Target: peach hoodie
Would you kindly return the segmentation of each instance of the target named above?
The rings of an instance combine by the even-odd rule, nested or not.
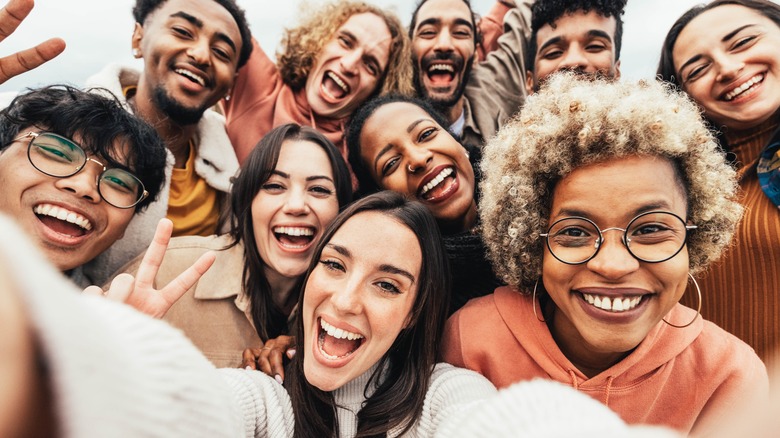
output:
[[[545,323],[537,320],[532,310],[530,296],[521,294],[509,287],[501,287],[490,295],[474,299],[449,319],[446,325],[443,344],[444,360],[456,366],[472,369],[484,375],[500,389],[515,382],[537,378],[552,379],[566,384],[602,402],[616,412],[629,424],[665,425],[685,433],[706,434],[713,431],[716,423],[739,406],[768,394],[768,379],[765,366],[748,345],[713,324],[699,318],[689,327],[677,329],[660,322],[631,354],[610,368],[589,379],[574,366],[559,349]],[[678,304],[667,318],[682,325],[694,316],[693,310]]]

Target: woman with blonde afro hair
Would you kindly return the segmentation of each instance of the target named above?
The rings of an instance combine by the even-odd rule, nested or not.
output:
[[[347,119],[358,106],[372,97],[392,93],[409,94],[413,92],[410,41],[396,14],[365,2],[350,0],[336,0],[303,12],[299,25],[285,30],[281,48],[277,53],[278,63],[274,62],[253,39],[253,52],[245,66],[240,69],[231,93],[223,102],[227,130],[240,163],[247,157],[260,138],[275,126],[292,122],[316,128],[338,147],[346,160],[347,152],[343,137]]]
[[[653,82],[622,83],[564,72],[551,77],[539,93],[529,98],[521,112],[488,143],[481,166],[484,175],[480,211],[485,242],[496,273],[509,285],[468,303],[447,322],[443,351],[445,362],[479,371],[500,388],[522,380],[545,378],[568,384],[606,404],[627,422],[664,425],[685,433],[704,434],[712,432],[726,412],[738,405],[764,398],[768,389],[766,368],[750,347],[678,302],[685,292],[706,300],[706,291],[700,291],[692,276],[717,259],[730,241],[742,211],[737,201],[735,173],[724,159],[694,103],[670,88]]]

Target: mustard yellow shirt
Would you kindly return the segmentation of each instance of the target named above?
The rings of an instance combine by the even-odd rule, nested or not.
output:
[[[216,233],[219,214],[216,190],[208,185],[205,180],[194,172],[195,146],[191,140],[189,150],[189,155],[184,168],[180,169],[173,169],[170,187],[167,216],[173,223],[173,237],[191,235],[209,236]]]

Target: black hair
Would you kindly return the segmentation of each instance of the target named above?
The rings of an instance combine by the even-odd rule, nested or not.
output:
[[[658,79],[669,83],[681,90],[681,84],[678,80],[673,57],[673,50],[679,36],[682,31],[694,18],[707,11],[723,5],[739,5],[753,10],[773,21],[780,28],[780,5],[768,0],[716,0],[710,3],[694,6],[677,19],[670,29],[665,38],[663,44],[657,72]]]
[[[244,247],[244,261],[243,282],[245,290],[250,298],[251,312],[256,331],[263,341],[276,337],[285,332],[287,317],[273,303],[269,285],[264,273],[265,264],[257,249],[251,208],[253,200],[275,170],[283,143],[287,140],[298,140],[311,142],[320,146],[327,155],[331,165],[338,204],[341,209],[351,201],[351,178],[345,161],[336,147],[322,134],[311,128],[291,123],[274,128],[263,137],[248,156],[233,184],[231,192],[231,209],[232,213],[230,234],[233,239],[233,245],[243,241]]]
[[[446,118],[427,101],[414,97],[394,94],[377,97],[368,101],[358,108],[353,114],[347,125],[345,139],[348,149],[348,157],[350,165],[359,185],[358,195],[361,196],[382,190],[374,180],[370,171],[363,162],[361,155],[362,146],[360,141],[361,133],[366,122],[374,113],[379,108],[385,105],[398,102],[407,103],[418,106],[430,115],[432,119],[444,129],[448,128],[449,124]]]
[[[150,194],[134,208],[139,212],[156,199],[163,185],[167,153],[165,146],[154,128],[127,110],[108,90],[96,89],[85,91],[66,85],[52,85],[38,89],[30,89],[16,97],[0,114],[0,152],[8,147],[20,133],[21,129],[34,128],[57,134],[75,141],[74,136],[85,151],[99,157],[106,162],[107,167],[126,169],[136,175]]]
[[[239,55],[237,67],[240,68],[246,63],[252,51],[252,35],[243,9],[238,6],[235,0],[213,0],[228,11],[235,21],[238,27],[241,38],[241,48]],[[133,16],[137,23],[143,25],[148,16],[168,0],[137,0],[132,10]]]
[[[580,12],[586,13],[593,11],[604,17],[614,17],[616,24],[614,39],[615,61],[619,60],[622,43],[623,23],[622,17],[627,0],[538,0],[531,6],[531,32],[525,57],[526,69],[531,72],[535,72],[535,59],[538,51],[537,42],[537,34],[540,28],[546,25],[555,26],[555,22],[564,15]]]
[[[478,26],[480,19],[479,15],[474,11],[469,0],[461,0],[466,4],[469,9],[471,17],[471,22],[473,29],[473,35],[475,47],[477,47],[482,41],[482,35]],[[408,30],[409,39],[413,41],[417,22],[418,13],[420,9],[428,0],[419,0],[414,10]]]
[[[357,201],[342,212],[328,227],[316,247],[303,284],[305,285],[311,272],[318,266],[323,249],[337,231],[351,218],[363,212],[378,212],[404,225],[416,235],[422,255],[418,287],[407,325],[379,361],[377,369],[367,384],[378,384],[378,388],[364,403],[358,414],[357,436],[364,437],[386,436],[388,431],[403,427],[400,435],[407,433],[420,417],[434,367],[439,357],[438,353],[448,307],[451,277],[441,235],[432,214],[424,205],[395,192],[383,191]],[[299,348],[291,364],[285,385],[290,394],[295,417],[295,436],[303,437],[322,436],[340,436],[333,394],[316,388],[307,381],[303,368],[306,348]],[[296,340],[303,341],[303,318],[299,317],[296,324]],[[298,310],[303,312],[305,286],[298,300]]]

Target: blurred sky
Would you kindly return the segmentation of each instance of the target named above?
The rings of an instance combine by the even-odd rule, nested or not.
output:
[[[33,45],[50,37],[59,36],[67,42],[66,51],[57,58],[34,71],[11,80],[0,86],[0,91],[8,91],[59,82],[83,85],[86,78],[110,62],[139,63],[130,56],[130,39],[133,28],[131,10],[135,0],[37,0],[35,8],[28,18],[11,37],[0,44],[0,54],[4,55]],[[629,0],[624,19],[625,24],[621,59],[623,76],[632,79],[653,77],[663,37],[675,19],[691,6],[702,2],[698,0]],[[283,26],[294,26],[303,0],[237,0],[246,11],[253,34],[268,53],[274,53],[280,40]],[[373,3],[394,9],[404,23],[408,23],[416,0],[367,0]],[[480,13],[487,13],[494,0],[472,0],[473,8]],[[323,0],[307,0],[308,7],[319,4]]]

